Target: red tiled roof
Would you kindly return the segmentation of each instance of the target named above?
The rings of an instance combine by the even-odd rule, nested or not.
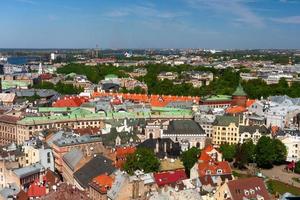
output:
[[[256,100],[254,99],[248,99],[246,102],[246,107],[250,107],[253,103],[255,103]]]
[[[226,161],[217,162],[213,161],[208,161],[210,162],[203,162],[198,164],[198,172],[200,177],[208,174],[212,175],[216,175],[231,174],[232,172],[231,168],[228,162]],[[218,174],[218,170],[222,170],[219,172]]]
[[[20,118],[15,116],[7,115],[0,115],[0,121],[10,123],[15,123],[20,120]]]
[[[101,174],[103,175],[100,175],[94,178],[93,181],[94,185],[98,187],[97,189],[101,192],[103,193],[107,193],[107,190],[112,187],[112,186],[114,179],[111,177],[105,174]]]
[[[45,195],[46,195],[46,186],[43,185],[39,183],[39,180],[38,179],[36,180],[29,186],[28,191],[27,193],[28,197],[41,197]]]
[[[177,171],[172,171],[156,173],[154,175],[155,180],[158,186],[162,186],[175,183],[179,181],[187,179],[187,178],[186,174],[184,170],[175,170]]]
[[[215,149],[211,144],[203,149],[199,158],[198,169],[199,176],[201,177],[209,174],[210,175],[216,175],[231,174],[232,172],[231,168],[228,162],[226,161],[224,161],[218,162],[217,159],[212,158],[208,153]],[[220,170],[222,171],[218,173],[218,170]]]
[[[123,157],[129,155],[127,154],[131,154],[135,152],[136,148],[136,147],[129,146],[127,147],[117,147],[116,150],[116,157]]]
[[[126,158],[129,154],[133,154],[136,150],[136,147],[132,147],[130,146],[128,147],[117,147],[116,151],[115,152],[116,158],[116,162],[115,164],[117,168],[123,168],[123,166],[126,160]]]
[[[61,99],[58,100],[51,105],[54,107],[78,107],[83,103],[88,101],[88,98],[86,97],[70,96],[72,97],[65,97]]]
[[[204,162],[208,162],[211,158],[208,153],[215,149],[212,145],[209,145],[205,147],[201,152],[199,159],[200,160]]]
[[[17,199],[20,200],[28,200],[29,198],[27,194],[24,190],[21,190],[17,195]]]
[[[47,182],[48,185],[51,186],[55,185],[59,180],[59,178],[55,173],[48,169],[45,174],[43,178],[44,181]]]
[[[111,96],[120,96],[124,99],[129,100],[141,102],[146,102],[151,104],[151,106],[158,107],[163,107],[167,105],[168,103],[176,101],[192,101],[199,102],[200,98],[198,97],[185,96],[181,96],[161,95],[151,95],[141,94],[137,94],[113,93],[106,93],[94,92],[92,95],[92,97],[96,97]]]
[[[268,200],[271,199],[263,180],[260,178],[256,177],[252,177],[250,178],[246,178],[229,181],[227,184],[232,198],[230,199],[234,200],[249,199],[257,199],[258,195],[263,197],[264,200]]]
[[[242,106],[231,106],[233,107],[229,107],[226,109],[226,113],[233,114],[245,112],[248,110],[244,107]]]
[[[210,175],[207,175],[199,177],[200,181],[202,185],[209,185],[213,186],[214,184],[214,183],[211,176]]]

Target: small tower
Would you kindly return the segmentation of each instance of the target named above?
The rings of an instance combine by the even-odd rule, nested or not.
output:
[[[244,90],[240,83],[239,84],[235,92],[233,93],[232,98],[232,105],[235,106],[241,106],[246,107],[247,97],[247,95]]]
[[[43,74],[42,62],[41,64],[40,62],[38,72],[39,75]]]

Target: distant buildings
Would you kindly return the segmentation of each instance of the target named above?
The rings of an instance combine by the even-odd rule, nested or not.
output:
[[[162,81],[166,79],[169,80],[174,80],[178,77],[178,73],[174,72],[161,72],[158,76],[157,78]]]

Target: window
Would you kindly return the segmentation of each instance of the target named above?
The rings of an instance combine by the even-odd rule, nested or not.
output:
[[[50,152],[47,152],[47,163],[51,163],[51,157]]]
[[[206,174],[208,175],[212,173],[211,172],[210,170],[206,170]]]
[[[217,169],[217,174],[221,174],[222,173],[222,169]]]

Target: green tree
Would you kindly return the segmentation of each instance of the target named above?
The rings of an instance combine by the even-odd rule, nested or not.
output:
[[[180,158],[183,163],[183,164],[185,168],[185,170],[188,175],[190,174],[190,170],[194,165],[197,161],[200,154],[200,149],[195,147],[193,147],[191,148],[186,151],[185,151],[182,153]]]
[[[300,161],[298,161],[297,163],[296,161],[294,172],[300,174]]]
[[[237,167],[242,169],[243,168],[249,163],[253,162],[255,157],[255,145],[254,145],[252,140],[251,139],[246,141],[242,144],[239,144],[237,147],[237,149],[235,159],[235,164]]]
[[[255,145],[251,139],[250,139],[246,141],[242,144],[242,148],[244,149],[246,158],[247,158],[247,162],[250,163],[254,161],[255,157]]]
[[[223,156],[223,157],[225,160],[230,162],[233,161],[234,158],[236,154],[236,145],[230,145],[226,143],[227,144],[222,144],[220,147],[220,151],[222,152]]]
[[[145,148],[138,148],[135,153],[128,155],[126,161],[124,165],[124,169],[127,173],[132,174],[133,174],[135,170],[142,170],[146,173],[153,172],[155,172],[159,170],[160,163],[158,159],[156,157],[154,153],[151,149]]]
[[[272,143],[273,144],[274,152],[274,164],[282,164],[286,161],[287,153],[287,149],[285,145],[278,139],[274,139]]]
[[[274,159],[275,157],[275,153],[273,145],[273,142],[271,138],[264,136],[263,136],[258,140],[255,151],[256,155],[256,162],[258,167],[265,168],[272,168]]]

